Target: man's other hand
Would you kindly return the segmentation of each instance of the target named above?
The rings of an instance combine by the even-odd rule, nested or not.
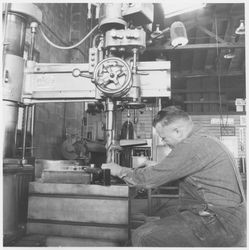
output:
[[[101,168],[104,169],[110,169],[111,173],[112,176],[116,176],[119,177],[120,175],[120,174],[122,167],[119,165],[115,163],[106,163],[102,164]]]

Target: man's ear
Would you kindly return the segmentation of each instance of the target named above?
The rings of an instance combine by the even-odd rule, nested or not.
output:
[[[183,133],[183,130],[181,128],[177,128],[176,131],[178,136],[181,137],[182,137]]]
[[[180,126],[176,126],[175,129],[176,132],[179,137],[181,137],[183,134],[183,128]]]
[[[174,129],[178,135],[180,131],[178,127],[174,128]]]

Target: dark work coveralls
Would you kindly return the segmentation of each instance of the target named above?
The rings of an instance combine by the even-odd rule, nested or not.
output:
[[[241,179],[233,157],[227,149],[220,141],[213,137],[209,136],[201,128],[194,128],[191,134],[184,140],[175,146],[167,157],[166,157],[159,163],[151,167],[140,168],[133,170],[126,168],[122,168],[121,175],[126,182],[130,185],[148,187],[156,187],[171,181],[179,179],[179,204],[175,212],[169,214],[166,208],[160,211],[160,219],[155,221],[149,222],[137,228],[132,235],[132,246],[165,247],[221,247],[234,246],[244,238],[246,234],[246,205],[239,187],[239,181],[241,185]]]

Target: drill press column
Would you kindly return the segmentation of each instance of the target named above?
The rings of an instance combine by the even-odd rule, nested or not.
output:
[[[114,102],[109,98],[107,98],[105,103],[106,113],[106,147],[107,163],[110,162],[114,162],[114,153],[112,149],[113,144],[114,140]]]

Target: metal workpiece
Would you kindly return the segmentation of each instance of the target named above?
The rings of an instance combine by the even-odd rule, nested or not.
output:
[[[127,24],[125,20],[123,19],[122,14],[122,3],[102,3],[104,4],[100,4],[99,21],[99,28],[104,31],[106,31],[113,28],[117,29],[124,28]]]

